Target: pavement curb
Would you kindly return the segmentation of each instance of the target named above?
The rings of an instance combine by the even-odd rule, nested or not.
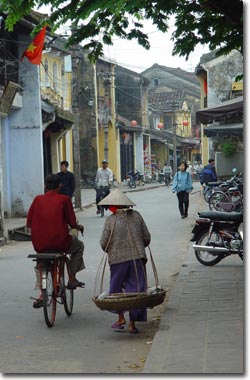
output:
[[[151,349],[142,372],[148,374],[181,374],[185,375],[192,374],[244,374],[244,283],[243,279],[244,267],[238,263],[239,257],[226,258],[221,265],[210,267],[203,266],[195,259],[192,244],[190,242],[188,250],[160,323],[159,328],[155,335]]]

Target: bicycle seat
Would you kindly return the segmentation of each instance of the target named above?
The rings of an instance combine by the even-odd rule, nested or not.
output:
[[[200,212],[198,213],[199,217],[203,218],[207,218],[212,220],[225,221],[233,221],[242,222],[243,220],[243,213],[239,212],[227,212],[213,211],[209,212]]]
[[[47,259],[49,260],[57,258],[58,259],[62,258],[66,255],[63,254],[65,253],[52,251],[50,252],[45,252],[41,253],[33,254],[28,255],[28,258],[39,259],[45,260]]]

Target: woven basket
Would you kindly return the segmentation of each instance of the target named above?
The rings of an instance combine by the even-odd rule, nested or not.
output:
[[[98,297],[94,297],[93,300],[97,307],[102,310],[115,311],[122,311],[134,309],[151,308],[163,303],[166,294],[166,290],[158,290],[156,294],[138,293],[131,294],[121,293],[115,294],[107,297],[103,299],[98,299]]]

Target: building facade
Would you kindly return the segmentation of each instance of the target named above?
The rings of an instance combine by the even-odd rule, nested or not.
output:
[[[211,115],[216,112],[216,108],[223,107],[229,109],[218,118],[211,118],[210,124],[201,123],[202,137],[202,153],[203,159],[206,163],[210,157],[215,157],[218,175],[223,176],[229,176],[233,167],[237,167],[239,170],[243,170],[243,105],[242,101],[243,89],[243,80],[236,81],[237,77],[242,76],[243,70],[243,56],[237,51],[233,51],[225,56],[216,56],[216,51],[202,56],[199,64],[196,70],[196,74],[200,81],[201,89],[201,100],[202,108],[207,114],[211,113]],[[229,145],[232,149],[232,154],[228,155],[226,149]],[[236,112],[232,111],[236,108]]]

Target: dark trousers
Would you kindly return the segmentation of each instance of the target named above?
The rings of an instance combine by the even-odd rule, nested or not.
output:
[[[187,216],[188,215],[189,199],[189,193],[186,191],[181,191],[177,193],[178,200],[179,204],[178,207],[179,205],[180,214],[183,215]]]
[[[101,208],[102,207],[97,205],[97,204],[110,193],[110,190],[108,186],[103,187],[102,185],[100,188],[96,188],[96,200],[97,209],[100,210]]]
[[[134,259],[126,262],[115,264],[110,265],[110,271],[111,275],[110,280],[110,288],[109,293],[121,293],[123,289],[128,293],[146,292],[147,286],[146,264],[144,259]],[[133,309],[129,310],[129,315],[130,321],[139,321],[143,322],[147,321],[147,309],[145,308],[143,309]],[[126,310],[122,311],[125,312]]]

